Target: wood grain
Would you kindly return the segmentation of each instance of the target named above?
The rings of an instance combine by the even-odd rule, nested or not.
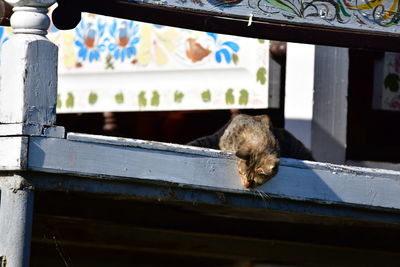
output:
[[[235,160],[229,155],[213,151],[207,156],[208,151],[179,146],[175,149],[173,145],[164,145],[160,142],[152,147],[151,143],[144,143],[140,141],[115,139],[113,144],[102,142],[101,137],[94,137],[91,142],[87,135],[84,141],[37,137],[31,137],[29,144],[29,158],[28,169],[37,171],[69,174],[77,176],[88,176],[98,179],[133,180],[134,181],[170,183],[180,186],[186,186],[242,194],[255,194],[251,191],[245,190],[242,186],[236,170]],[[308,162],[283,158],[278,175],[259,189],[267,194],[275,197],[329,204],[339,204],[380,209],[400,209],[400,202],[398,196],[400,192],[400,173],[395,171],[342,166],[330,164]]]

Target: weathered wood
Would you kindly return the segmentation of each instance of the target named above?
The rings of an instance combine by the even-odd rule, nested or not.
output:
[[[200,150],[182,146],[176,148],[172,145],[155,144],[153,148],[151,143],[133,140],[127,141],[114,139],[112,145],[109,138],[94,137],[90,142],[90,136],[85,136],[78,142],[79,136],[74,136],[75,140],[35,137],[30,138],[28,168],[37,171],[56,173],[63,173],[81,176],[88,176],[100,178],[145,181],[164,182],[196,188],[206,188],[218,191],[254,194],[253,192],[244,189],[236,172],[235,160],[232,155],[216,151]],[[306,162],[288,159],[282,159],[278,175],[259,189],[272,196],[330,204],[350,205],[380,209],[400,209],[400,204],[398,196],[400,192],[399,172],[383,170],[348,167],[320,163]]]
[[[14,267],[27,267],[30,265],[29,261],[32,225],[33,207],[33,193],[32,188],[29,184],[23,177],[16,175],[12,176],[0,176],[1,203],[0,214],[0,234],[1,238],[0,247],[0,255],[4,256],[6,260],[7,266]]]
[[[314,96],[313,97],[314,103],[313,107],[312,128],[312,152],[314,157],[317,161],[344,164],[346,159],[347,123],[347,105],[349,65],[349,53],[347,48],[338,48],[317,46],[315,54]]]
[[[0,137],[0,170],[22,170],[26,169],[27,159],[28,137]]]
[[[0,124],[0,136],[15,136],[19,135],[36,136],[43,136],[59,138],[64,138],[65,136],[65,131],[64,127],[56,126],[35,125],[33,124]]]
[[[398,51],[397,39],[396,12],[383,11],[381,7],[393,4],[386,0],[384,4],[373,7],[367,4],[360,8],[347,7],[343,4],[349,1],[322,2],[296,1],[292,0],[282,1],[292,7],[302,5],[307,9],[299,9],[306,13],[302,16],[294,14],[283,6],[273,7],[276,1],[251,1],[247,2],[239,1],[194,1],[165,1],[161,3],[157,1],[104,1],[100,2],[91,0],[79,1],[65,1],[59,1],[59,6],[53,16],[56,26],[64,29],[75,27],[79,21],[81,11],[129,19],[160,24],[206,31],[266,39],[318,44],[368,48]],[[382,21],[377,17],[371,17],[384,13],[387,19]],[[329,17],[335,13],[337,15],[331,22]],[[346,12],[351,17],[343,16],[342,12]],[[314,15],[307,14],[313,9]],[[392,19],[394,23],[385,24]],[[264,12],[257,5],[263,6]],[[337,6],[343,5],[343,9]],[[366,7],[365,11],[360,9]],[[314,8],[315,3],[318,7]]]
[[[55,121],[55,113],[57,90],[57,47],[44,36],[47,32],[50,21],[46,13],[48,9],[43,7],[49,5],[56,1],[27,1],[8,1],[15,6],[14,11],[12,16],[11,23],[15,34],[2,46],[1,62],[3,62],[1,70],[0,111],[0,123],[19,123],[32,124],[53,125]],[[23,7],[26,3],[30,7]]]

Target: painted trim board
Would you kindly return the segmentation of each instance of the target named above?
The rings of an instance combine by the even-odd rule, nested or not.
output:
[[[77,176],[86,176],[98,179],[125,180],[148,182],[170,183],[181,186],[242,194],[254,194],[242,187],[236,168],[235,161],[232,155],[216,151],[210,151],[194,148],[182,146],[168,145],[158,143],[153,146],[149,143],[144,143],[136,140],[96,136],[84,136],[69,134],[69,140],[62,139],[38,137],[31,137],[29,144],[29,159],[28,168],[31,170],[52,173],[62,173]],[[283,159],[277,176],[259,189],[269,195],[283,198],[329,204],[336,204],[371,208],[375,209],[396,210],[400,209],[400,172],[386,170],[370,169],[294,160],[290,159]]]

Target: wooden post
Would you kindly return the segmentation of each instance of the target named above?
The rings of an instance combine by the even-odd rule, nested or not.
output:
[[[6,264],[7,267],[28,267],[29,265],[31,234],[32,229],[33,201],[34,194],[32,188],[27,181],[23,177],[16,175],[8,176],[0,177],[1,202],[0,215],[0,256]]]
[[[349,71],[349,52],[348,48],[317,46],[315,54],[314,91],[314,100],[312,126],[312,151],[314,158],[318,161],[339,164],[344,164],[346,159],[347,110],[348,79]]]
[[[7,2],[14,6],[10,22],[15,34],[3,45],[1,59],[2,64],[1,73],[0,102],[0,133],[5,133],[12,130],[12,135],[48,135],[46,129],[53,128],[56,118],[57,78],[57,58],[58,48],[45,37],[50,21],[47,15],[47,9],[56,0],[8,0]],[[56,136],[63,136],[63,129],[59,127],[52,133],[57,132]]]
[[[18,171],[25,170],[28,159],[27,150],[28,139],[33,135],[60,137],[64,137],[64,128],[54,126],[56,118],[57,82],[57,58],[58,48],[45,37],[50,21],[47,15],[47,8],[57,0],[7,0],[14,7],[10,22],[15,34],[2,46],[1,63],[0,110],[0,137],[1,151],[0,170]],[[32,224],[34,191],[23,174],[19,175],[11,173],[0,176],[0,192],[1,196],[0,209],[0,255],[1,261],[11,267],[29,267],[29,260]]]

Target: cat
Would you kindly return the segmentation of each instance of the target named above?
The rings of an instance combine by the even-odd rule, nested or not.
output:
[[[265,183],[271,179],[277,172],[280,161],[279,156],[279,146],[277,141],[270,129],[271,125],[268,115],[252,116],[241,114],[234,117],[224,132],[219,141],[219,147],[221,150],[234,152],[237,157],[237,168],[244,187],[252,189]]]
[[[238,171],[244,187],[251,189],[255,188],[267,182],[278,172],[280,160],[280,156],[306,160],[314,160],[310,151],[298,140],[294,136],[284,129],[276,128],[272,127],[269,117],[265,115],[252,116],[241,114],[236,116],[229,122],[215,133],[211,135],[199,138],[188,143],[188,145],[219,149],[234,152],[237,157],[237,163]]]

